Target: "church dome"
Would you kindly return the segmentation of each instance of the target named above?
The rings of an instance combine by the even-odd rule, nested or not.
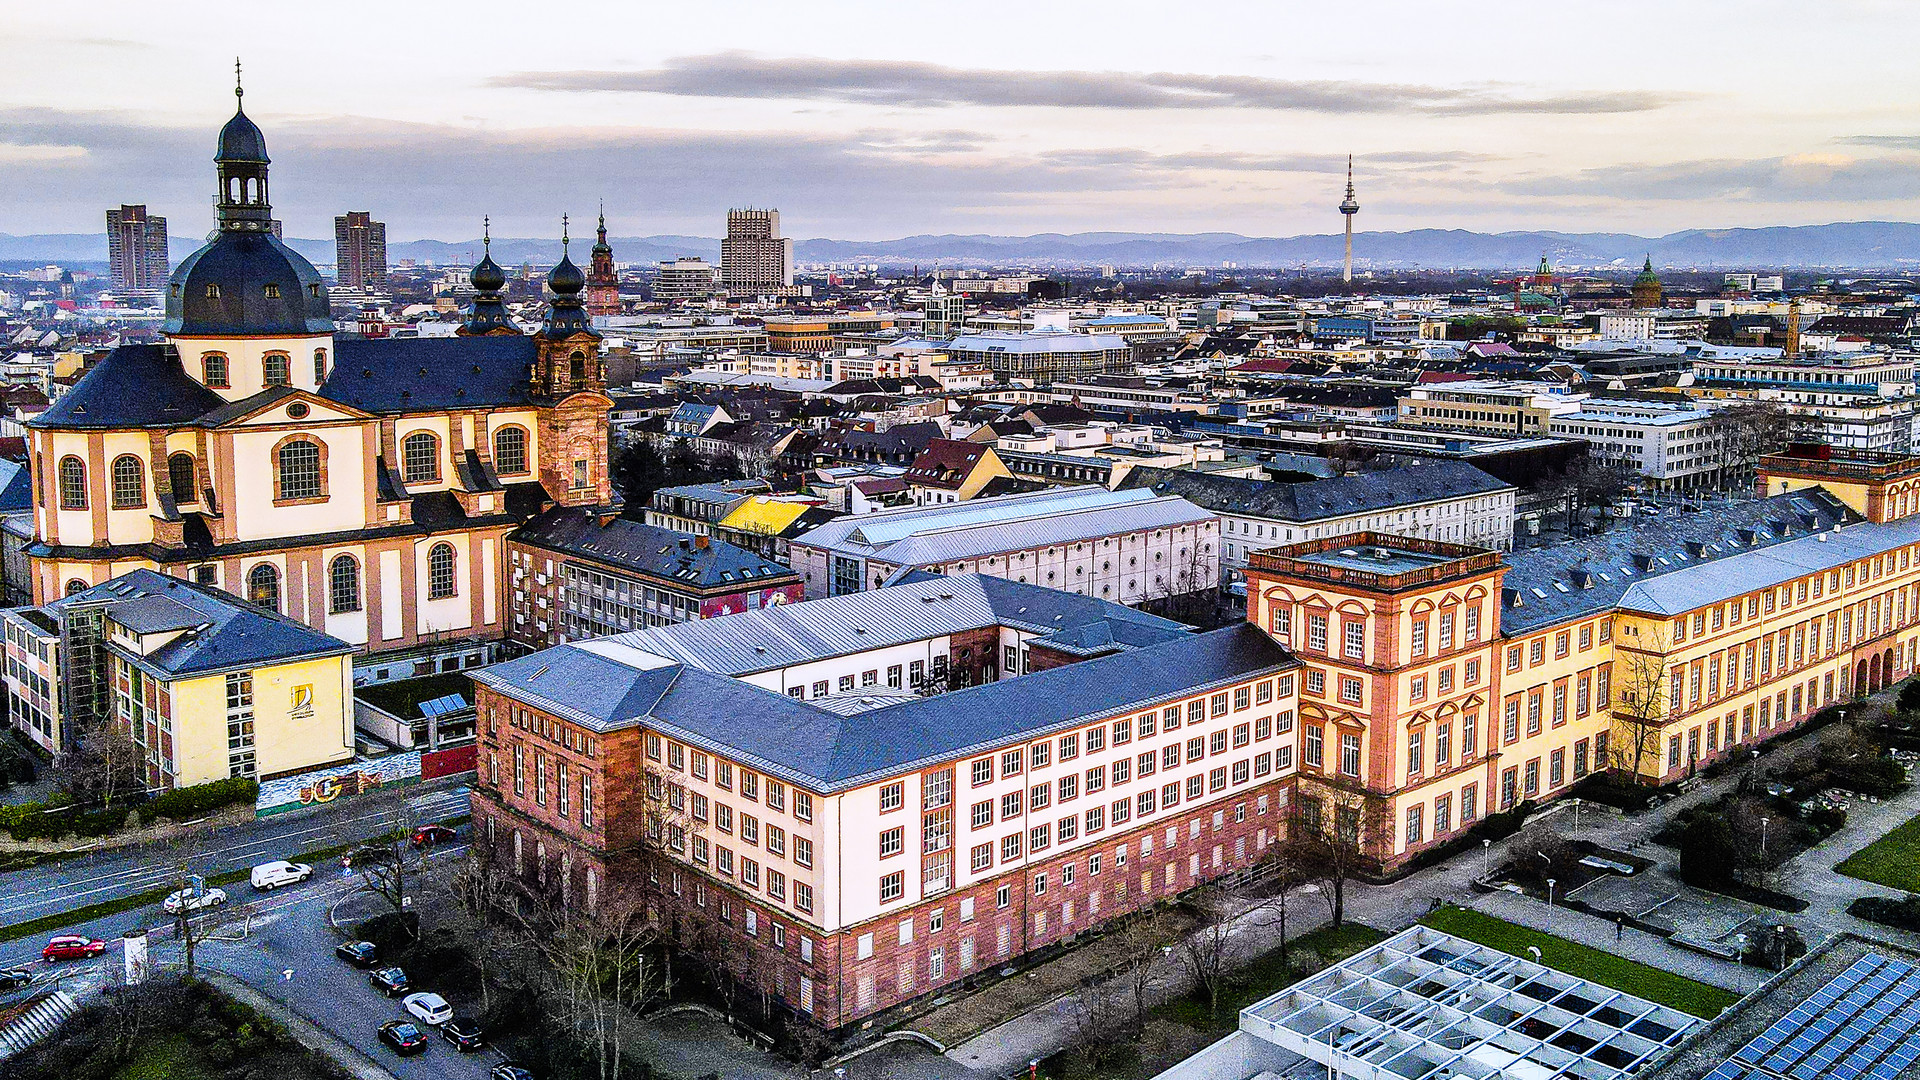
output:
[[[484,293],[496,293],[506,286],[506,273],[487,253],[481,261],[473,267],[470,273],[470,283],[476,291]]]
[[[550,273],[547,282],[548,286],[557,297],[575,297],[585,288],[586,282],[584,274],[564,253],[563,257]]]
[[[217,161],[232,162],[269,163],[263,132],[242,111],[236,110],[235,114],[221,130],[216,157]]]
[[[330,317],[327,292],[321,277],[311,263],[270,233],[223,230],[210,242],[184,260],[172,274],[167,293],[165,334],[189,336],[291,336],[331,333],[335,329]]]

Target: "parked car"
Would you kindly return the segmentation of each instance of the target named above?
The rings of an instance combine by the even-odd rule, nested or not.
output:
[[[535,1080],[533,1073],[526,1068],[510,1061],[495,1065],[488,1075],[489,1080]]]
[[[342,866],[349,869],[376,864],[392,864],[397,857],[391,847],[383,845],[365,845],[348,852],[342,856]]]
[[[339,943],[334,950],[337,956],[358,967],[370,968],[377,964],[379,959],[378,947],[370,942],[357,940]]]
[[[84,959],[99,956],[107,950],[108,946],[106,942],[81,935],[60,935],[52,938],[43,949],[42,956],[45,961]]]
[[[405,970],[395,966],[372,970],[369,974],[370,982],[386,996],[395,997],[405,993],[410,986]]]
[[[258,891],[270,891],[280,886],[296,884],[312,877],[313,869],[311,865],[281,860],[276,860],[253,867],[250,876],[251,887]]]
[[[408,1056],[424,1052],[428,1045],[428,1037],[416,1024],[405,1020],[393,1020],[380,1025],[378,1029],[379,1038],[399,1055]]]
[[[484,1031],[476,1021],[467,1017],[455,1016],[440,1025],[440,1032],[444,1038],[462,1052],[468,1052],[480,1049],[486,1045]]]
[[[410,844],[417,849],[430,849],[440,844],[450,842],[456,839],[456,832],[451,828],[436,824],[423,826],[415,829],[410,836]]]
[[[0,970],[0,989],[17,989],[29,985],[34,977],[32,971],[26,968],[11,968]]]
[[[204,889],[188,888],[175,891],[166,897],[162,905],[164,911],[169,914],[192,913],[219,907],[228,902],[228,895],[223,889],[215,888]]]
[[[407,995],[402,1001],[403,1007],[411,1014],[425,1024],[436,1026],[443,1024],[452,1018],[452,1008],[441,995],[431,992],[417,992]]]

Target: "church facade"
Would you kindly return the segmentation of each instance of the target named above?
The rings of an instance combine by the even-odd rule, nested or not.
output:
[[[489,256],[472,272],[478,298],[459,338],[366,340],[336,331],[318,271],[272,234],[266,140],[241,109],[220,134],[217,156],[219,231],[178,267],[167,286],[164,342],[117,347],[30,427],[35,536],[30,551],[34,602],[40,605],[141,567],[226,590],[356,646],[356,667],[399,658],[402,678],[465,652],[460,664],[479,662],[505,634],[505,539],[520,523],[556,506],[610,513],[615,508],[607,463],[607,398],[598,338],[581,300],[587,278],[565,255],[550,276],[551,308],[538,332],[524,335],[507,316],[502,298],[505,275]]]

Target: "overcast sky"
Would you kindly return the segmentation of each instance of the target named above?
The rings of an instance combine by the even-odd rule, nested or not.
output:
[[[146,201],[182,236],[211,228],[213,138],[230,113],[233,55],[245,60],[247,109],[269,138],[276,212],[292,236],[327,237],[333,213],[365,208],[389,223],[389,239],[474,237],[485,213],[503,236],[555,235],[562,211],[586,219],[604,198],[614,235],[719,234],[728,205],[777,205],[789,236],[873,239],[936,232],[1223,231],[1262,236],[1336,231],[1346,153],[1355,154],[1361,229],[1466,228],[1662,233],[1679,229],[1920,218],[1920,67],[1912,58],[1920,5],[1893,0],[1468,3],[1453,0],[1141,3],[695,2],[200,4],[93,0],[77,7],[6,0],[0,8],[0,233],[98,231],[107,205]]]

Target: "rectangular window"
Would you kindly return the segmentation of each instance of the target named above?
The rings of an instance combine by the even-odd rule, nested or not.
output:
[[[1360,776],[1361,746],[1359,734],[1343,733],[1341,737],[1341,771],[1348,776]]]
[[[977,845],[971,849],[970,860],[971,870],[976,873],[989,869],[993,863],[993,847],[991,842]]]
[[[1303,726],[1303,740],[1302,759],[1304,764],[1317,767],[1323,766],[1323,729],[1320,725],[1308,724]]]
[[[1310,613],[1307,617],[1307,647],[1312,650],[1324,653],[1327,649],[1327,617],[1322,614],[1314,614]]]
[[[883,876],[880,880],[879,892],[880,902],[885,903],[900,899],[904,892],[904,872],[897,871]]]
[[[881,786],[879,796],[879,808],[882,813],[892,812],[902,808],[904,801],[904,787],[902,781]]]
[[[1344,654],[1347,658],[1360,659],[1364,658],[1364,623],[1357,621],[1346,621],[1344,625]]]
[[[1024,754],[1018,749],[1003,752],[1001,756],[1001,775],[1005,777],[1018,774],[1023,770]]]
[[[991,783],[994,778],[993,773],[993,763],[991,758],[981,758],[973,761],[970,767],[971,781],[974,786],[978,786]]]

